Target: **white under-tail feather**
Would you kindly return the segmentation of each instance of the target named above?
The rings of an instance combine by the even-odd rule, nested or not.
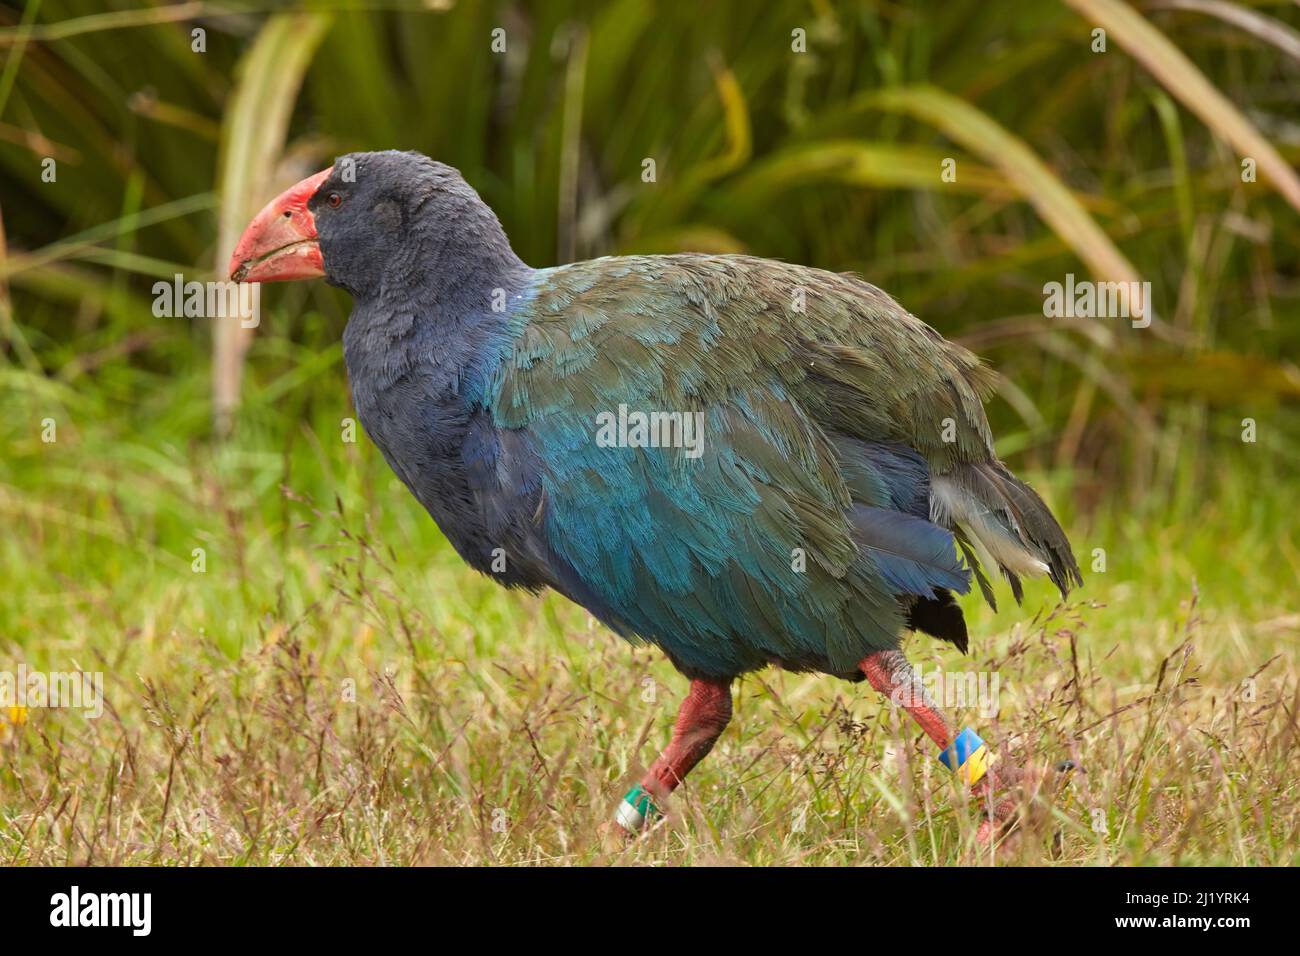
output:
[[[932,476],[931,487],[931,521],[949,529],[959,527],[966,531],[982,563],[992,567],[1000,567],[1016,575],[1031,576],[1043,576],[1050,572],[1049,564],[1036,554],[1025,540],[1023,532],[1013,523],[1010,534],[1004,523],[969,491],[947,475]]]

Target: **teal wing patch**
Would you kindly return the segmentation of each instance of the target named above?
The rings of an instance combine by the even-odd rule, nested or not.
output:
[[[823,318],[785,311],[785,280],[821,281],[850,302],[862,296],[850,279],[788,266],[789,276],[758,275],[754,260],[732,257],[657,257],[601,260],[541,272],[511,354],[493,384],[487,402],[499,427],[523,430],[542,465],[542,531],[552,552],[579,581],[572,591],[594,595],[605,617],[631,638],[653,640],[690,671],[730,675],[771,662],[850,675],[863,655],[896,645],[904,617],[898,594],[928,594],[941,587],[965,590],[966,575],[947,532],[904,512],[918,495],[906,482],[925,482],[925,459],[915,453],[875,452],[867,442],[917,443],[892,417],[900,403],[918,416],[928,400],[963,418],[967,444],[979,445],[982,415],[971,425],[960,389],[949,384],[909,385],[896,374],[875,398],[829,412],[835,394],[871,371],[888,377],[887,364],[863,347],[832,358]],[[930,337],[913,329],[920,349]]]

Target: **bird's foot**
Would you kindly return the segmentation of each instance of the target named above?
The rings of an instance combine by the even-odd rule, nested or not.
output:
[[[631,832],[613,820],[608,820],[599,824],[597,828],[597,836],[599,845],[603,851],[609,854],[620,854],[629,848],[640,838],[642,834]]]
[[[985,800],[988,808],[976,834],[976,842],[982,846],[1012,834],[1022,820],[1023,813],[1044,790],[1050,798],[1067,781],[1077,766],[1073,760],[1058,761],[1052,771],[1041,770],[1029,770],[1013,765],[999,765],[990,769],[984,777],[972,785],[971,792]],[[1016,795],[998,798],[994,795],[1005,788],[1019,791]]]

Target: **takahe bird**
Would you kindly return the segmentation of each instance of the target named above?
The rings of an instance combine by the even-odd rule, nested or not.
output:
[[[899,649],[904,630],[922,630],[966,650],[968,631],[953,594],[968,592],[972,575],[993,603],[980,560],[999,568],[1019,600],[1021,576],[1047,574],[1064,595],[1082,579],[1065,534],[1041,499],[996,458],[981,401],[992,377],[979,361],[860,278],[755,257],[699,254],[611,257],[541,269],[530,268],[514,253],[497,217],[455,170],[415,152],[352,153],[273,199],[252,221],[231,257],[231,276],[250,283],[322,276],[351,293],[355,304],[344,334],[344,354],[358,418],[385,458],[468,564],[509,587],[557,590],[630,641],[655,643],[691,682],[667,747],[619,807],[618,822],[637,831],[712,747],[731,717],[731,681],[767,664],[861,680],[905,707],[941,750],[941,759],[981,793],[994,791],[983,742],[969,729],[955,735]],[[979,828],[985,840],[1016,804],[1004,798]],[[998,767],[1001,783],[1015,782],[1015,770]]]

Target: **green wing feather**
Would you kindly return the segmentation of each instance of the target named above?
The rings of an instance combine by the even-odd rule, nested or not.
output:
[[[899,554],[898,522],[874,522],[890,546],[873,545],[871,523],[855,505],[906,511],[909,498],[928,503],[927,473],[949,472],[968,463],[995,461],[979,394],[991,380],[975,356],[945,340],[878,289],[854,277],[749,257],[691,255],[602,259],[540,271],[518,325],[513,351],[490,389],[489,405],[499,426],[525,430],[543,466],[544,532],[561,566],[561,583],[629,637],[655,640],[688,672],[732,674],[771,662],[850,675],[863,655],[896,644],[905,617],[899,590],[965,589],[967,576],[947,532],[918,519],[914,554]],[[679,448],[600,448],[597,417],[621,407],[647,412],[699,413],[705,427],[702,453],[692,461]]]

